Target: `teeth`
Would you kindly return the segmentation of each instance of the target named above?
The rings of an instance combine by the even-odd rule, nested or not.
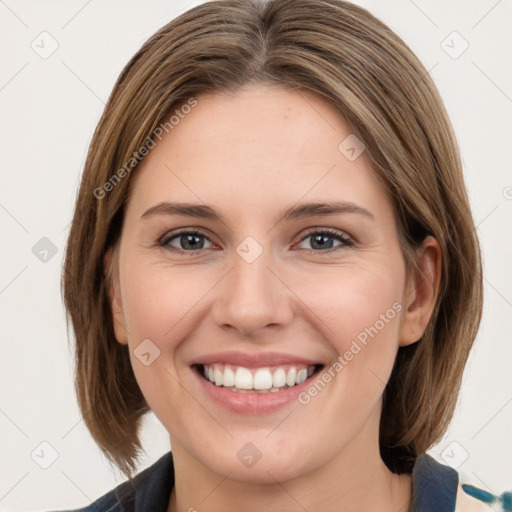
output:
[[[235,374],[235,387],[239,389],[253,389],[253,380],[252,373],[246,368],[238,367]]]
[[[299,370],[296,377],[296,384],[299,384],[303,382],[307,379],[308,375],[308,370],[304,368],[300,370]]]
[[[232,369],[228,367],[227,366],[224,370],[223,379],[223,386],[227,387],[231,387],[235,386],[235,375]]]
[[[253,383],[253,388],[257,390],[264,390],[269,389],[273,387],[273,382],[272,375],[268,368],[262,368],[257,370],[254,376]]]
[[[288,372],[286,378],[286,384],[291,387],[291,386],[295,385],[296,381],[296,372],[297,374],[296,368],[292,367]]]
[[[274,373],[272,377],[272,384],[274,388],[278,388],[283,387],[286,385],[286,374],[283,368],[278,368]]]
[[[315,366],[304,367],[290,366],[285,367],[281,366],[273,369],[266,367],[253,370],[243,367],[234,367],[224,364],[203,365],[203,374],[206,379],[218,386],[229,387],[232,391],[241,392],[256,392],[260,393],[277,392],[284,388],[290,387],[300,384],[312,376],[315,370]]]
[[[223,373],[220,369],[219,367],[215,366],[214,369],[214,376],[215,384],[216,386],[220,386],[223,385]]]

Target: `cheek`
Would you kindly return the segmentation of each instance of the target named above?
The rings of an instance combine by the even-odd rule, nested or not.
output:
[[[316,323],[317,328],[323,332],[325,338],[338,355],[330,367],[330,376],[324,375],[337,401],[332,410],[343,414],[347,408],[353,411],[357,408],[363,416],[368,412],[356,404],[365,403],[369,405],[375,403],[389,379],[392,370],[399,344],[399,336],[402,313],[402,295],[404,275],[400,272],[400,266],[386,268],[382,266],[367,267],[361,266],[344,269],[337,274],[336,278],[317,280],[317,286],[310,286],[308,306],[317,313],[321,321]]]
[[[157,265],[153,267],[146,267],[133,265],[131,269],[127,268],[127,276],[133,276],[126,279],[126,285],[123,290],[123,308],[125,312],[126,320],[133,343],[137,337],[154,339],[160,345],[164,344],[168,348],[173,345],[173,339],[178,343],[179,335],[192,319],[194,314],[194,309],[212,286],[213,280],[203,273],[179,269],[174,270]]]
[[[129,335],[130,358],[136,379],[143,394],[152,411],[157,412],[162,422],[167,425],[180,423],[179,405],[188,398],[178,383],[177,367],[180,342],[192,331],[197,323],[197,305],[211,286],[196,273],[174,269],[160,265],[151,266],[134,258],[130,261],[127,257],[123,270],[124,276],[122,283],[123,308]],[[138,356],[149,350],[151,362],[146,366]],[[167,393],[161,393],[162,388]]]
[[[308,280],[308,284],[304,287],[303,296],[307,297],[306,303],[310,309],[316,313],[321,320],[322,329],[339,354],[350,348],[351,342],[357,339],[364,344],[365,340],[381,335],[388,337],[398,335],[403,285],[403,278],[397,271],[376,271],[368,269],[352,267],[343,269],[335,276],[327,276],[313,280]]]

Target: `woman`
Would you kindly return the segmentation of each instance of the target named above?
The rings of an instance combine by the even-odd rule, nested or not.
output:
[[[307,510],[486,510],[495,497],[473,487],[462,487],[457,473],[424,452],[444,435],[453,414],[464,366],[477,332],[482,308],[481,258],[454,136],[440,97],[422,64],[393,32],[365,10],[340,0],[225,0],[201,5],[180,15],[150,38],[125,67],[115,86],[91,143],[70,232],[63,278],[63,293],[76,337],[76,391],[85,422],[104,454],[130,479],[83,510],[149,510],[154,511]],[[151,409],[169,432],[172,451],[132,480],[141,446],[138,435],[141,417]]]

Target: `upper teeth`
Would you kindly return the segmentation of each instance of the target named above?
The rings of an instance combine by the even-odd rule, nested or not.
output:
[[[215,364],[211,365],[204,365],[203,371],[205,378],[218,386],[222,386],[234,388],[238,390],[277,390],[286,386],[290,387],[303,382],[315,372],[315,366],[289,366],[285,367],[250,369],[239,366],[237,367],[224,364]]]

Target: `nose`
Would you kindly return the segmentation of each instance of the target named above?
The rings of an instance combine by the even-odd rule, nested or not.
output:
[[[224,329],[237,330],[241,336],[255,340],[264,336],[267,327],[272,327],[276,329],[281,328],[289,323],[293,316],[292,303],[294,295],[280,276],[273,263],[268,250],[264,250],[260,256],[254,261],[250,262],[246,260],[238,253],[234,253],[232,267],[217,288],[217,295],[213,308],[213,318],[216,325]]]

